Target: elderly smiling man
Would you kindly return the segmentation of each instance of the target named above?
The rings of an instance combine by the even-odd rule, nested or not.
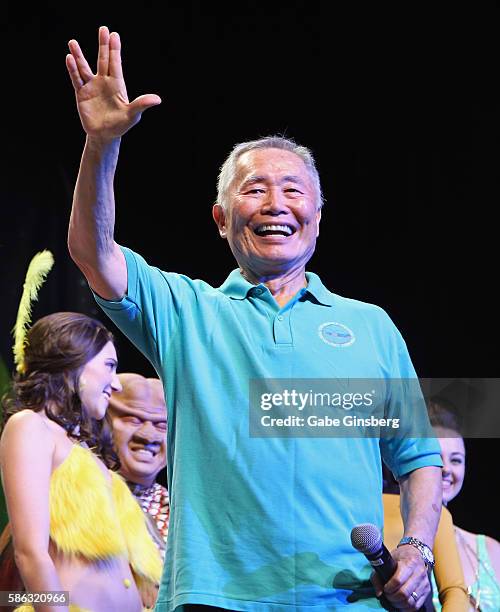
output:
[[[411,378],[415,376],[403,339],[382,309],[333,294],[305,267],[314,251],[320,223],[322,198],[318,175],[311,152],[288,139],[272,137],[236,146],[222,167],[213,213],[220,235],[227,240],[238,265],[220,288],[150,266],[141,256],[114,242],[114,202],[113,183],[121,137],[135,124],[146,109],[161,102],[153,93],[129,102],[122,73],[119,34],[100,27],[97,74],[92,72],[76,40],[70,41],[66,64],[75,90],[79,116],[87,136],[75,192],[69,231],[69,252],[86,277],[103,309],[152,362],[166,388],[168,412],[167,448],[171,514],[165,566],[156,611],[212,607],[233,610],[274,611],[305,610],[370,610],[381,607],[374,594],[382,594],[381,582],[375,579],[376,589],[369,588],[370,564],[350,543],[350,531],[357,523],[369,522],[383,526],[381,456],[400,480],[406,541],[392,553],[399,567],[384,589],[385,597],[399,609],[418,610],[429,591],[426,562],[432,565],[431,548],[440,511],[440,456],[435,439],[336,437],[250,437],[248,414],[250,381],[254,379]]]

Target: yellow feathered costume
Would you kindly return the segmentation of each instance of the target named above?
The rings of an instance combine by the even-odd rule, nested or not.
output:
[[[75,444],[66,459],[51,475],[49,500],[50,510],[50,537],[60,551],[67,555],[76,554],[92,561],[118,556],[126,556],[133,571],[137,584],[144,581],[159,584],[162,567],[161,557],[147,529],[145,516],[123,479],[117,474],[110,471],[111,484],[99,467],[91,451]],[[37,299],[38,291],[54,263],[53,254],[46,250],[34,255],[27,272],[15,327],[14,359],[18,372],[25,373],[24,353],[26,342],[26,332],[30,324],[32,303]],[[14,612],[35,612],[32,605],[21,605]],[[91,612],[70,603],[69,612]]]
[[[91,451],[75,444],[67,458],[53,473],[51,478],[49,502],[50,506],[50,537],[60,551],[66,554],[77,554],[84,557],[90,561],[94,561],[123,555],[127,557],[137,582],[148,581],[158,584],[161,576],[162,564],[160,554],[148,532],[145,517],[143,512],[122,478],[116,473],[110,471],[111,485],[97,463]],[[24,605],[16,608],[16,612],[33,612],[33,606]],[[70,605],[70,612],[91,612],[73,605]]]
[[[97,463],[91,451],[75,444],[66,460],[53,472],[50,485],[50,537],[60,551],[66,554],[78,554],[92,561],[115,556],[126,555],[135,574],[156,583],[160,580],[162,566],[158,551],[147,530],[144,513],[128,488],[121,476],[110,471],[112,481],[110,490],[109,483]]]

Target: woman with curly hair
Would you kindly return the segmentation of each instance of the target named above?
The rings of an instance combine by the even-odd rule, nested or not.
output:
[[[147,531],[143,514],[121,477],[108,468],[117,468],[117,459],[112,449],[112,440],[104,418],[112,391],[120,390],[120,383],[116,373],[117,357],[112,335],[99,321],[77,313],[55,313],[38,320],[27,333],[22,367],[15,376],[12,389],[4,404],[5,423],[0,443],[0,463],[17,565],[27,592],[36,594],[42,591],[69,591],[70,606],[34,602],[35,610],[42,612],[84,611],[89,612],[139,612],[144,605],[153,605],[150,594],[161,573],[160,557]],[[29,603],[18,608],[22,612],[34,609]]]

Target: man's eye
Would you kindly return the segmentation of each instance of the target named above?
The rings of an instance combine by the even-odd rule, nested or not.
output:
[[[293,188],[289,187],[291,188],[287,188],[286,187],[285,192],[299,193],[300,195],[302,192],[296,188]]]
[[[264,193],[264,189],[260,188],[255,188],[251,189],[246,192],[247,194],[251,194]]]
[[[132,424],[137,425],[141,424],[141,420],[135,417],[126,417],[124,420],[128,423]]]
[[[167,430],[167,426],[165,422],[159,422],[161,423],[156,423],[156,428],[162,431],[166,431]]]

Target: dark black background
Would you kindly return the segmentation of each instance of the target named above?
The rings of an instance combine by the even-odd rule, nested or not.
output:
[[[116,181],[117,203],[116,238],[160,267],[219,284],[235,266],[227,245],[219,238],[210,215],[218,168],[235,142],[281,132],[310,147],[316,156],[326,199],[318,248],[310,266],[334,292],[385,307],[405,337],[419,376],[498,377],[498,323],[495,209],[498,205],[496,182],[496,14],[493,3],[477,3],[460,14],[455,6],[414,5],[413,11],[387,6],[369,10],[360,4],[345,12],[339,3],[314,1],[210,3],[190,0],[182,2],[86,3],[7,4],[2,21],[2,150],[0,262],[2,283],[2,325],[0,352],[11,370],[10,336],[27,264],[36,251],[49,247],[57,259],[34,310],[34,319],[57,310],[79,310],[109,322],[96,307],[79,272],[67,255],[65,237],[73,189],[84,139],[64,63],[68,40],[76,37],[94,67],[99,24],[121,33],[125,74],[130,98],[145,93],[159,93],[164,103],[146,112],[140,124],[124,137]],[[497,440],[469,440],[468,474],[462,495],[450,506],[458,525],[500,538],[492,492],[498,488]],[[155,375],[149,363],[117,332],[121,370]]]

